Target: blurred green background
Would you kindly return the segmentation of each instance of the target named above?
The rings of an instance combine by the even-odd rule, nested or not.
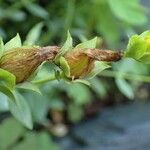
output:
[[[56,81],[47,83],[40,88],[44,96],[39,96],[37,93],[22,91],[31,109],[34,122],[34,127],[33,131],[26,130],[23,126],[10,116],[8,112],[8,106],[6,98],[3,94],[1,94],[0,101],[0,122],[0,150],[23,150],[29,148],[32,150],[53,150],[61,149],[61,146],[56,142],[56,138],[65,136],[69,131],[70,127],[77,124],[81,121],[94,116],[102,109],[109,105],[112,105],[120,103],[132,103],[132,100],[141,100],[145,101],[149,99],[149,95],[150,85],[144,81],[150,82],[145,79],[150,73],[150,66],[142,64],[133,60],[126,59],[112,65],[112,69],[105,71],[90,81],[91,83],[91,87],[80,84],[75,84],[71,85],[61,81],[60,82]],[[74,40],[74,45],[97,36],[99,37],[99,48],[117,50],[125,50],[129,37],[134,34],[137,34],[149,29],[149,8],[144,6],[150,6],[149,1],[131,0],[47,0],[0,0],[0,36],[2,36],[5,42],[12,38],[18,33],[20,34],[22,41],[29,42],[32,44],[43,46],[50,45],[57,45],[61,46],[66,40],[66,34],[69,29]],[[49,72],[54,71],[45,64],[41,72],[38,76],[43,77]]]

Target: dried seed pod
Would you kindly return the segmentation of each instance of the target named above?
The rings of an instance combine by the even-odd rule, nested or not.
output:
[[[108,62],[113,61],[117,61],[121,59],[122,58],[122,54],[121,52],[117,52],[109,50],[90,49],[85,50],[81,49],[80,50],[68,52],[65,56],[66,61],[67,61],[70,68],[70,76],[74,78],[75,79],[83,78],[91,72],[91,71],[94,67],[95,66],[94,63],[96,60],[100,61],[104,61]]]
[[[8,51],[5,51],[0,61],[0,68],[1,68],[10,72],[16,76],[16,83],[19,83],[24,81],[30,77],[30,76],[37,68],[43,61],[50,60],[54,59],[57,53],[59,48],[55,46],[51,46],[43,47],[44,48],[31,46],[29,47],[20,47],[12,49]]]
[[[94,59],[91,58],[87,56],[88,55],[84,53],[79,51],[79,52],[68,53],[65,57],[66,61],[67,61],[70,68],[70,76],[74,78],[75,79],[81,78],[83,77],[91,71],[94,66]]]

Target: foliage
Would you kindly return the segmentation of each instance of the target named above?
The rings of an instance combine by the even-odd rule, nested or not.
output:
[[[20,47],[22,42],[25,45],[55,45],[62,44],[64,41],[66,33],[69,29],[75,40],[73,44],[70,34],[68,32],[68,39],[60,52],[61,55],[74,46],[71,45],[81,42],[83,43],[78,45],[73,49],[80,48],[92,48],[96,46],[107,47],[113,49],[125,49],[124,40],[129,36],[133,35],[130,39],[125,54],[125,58],[121,61],[115,64],[112,64],[112,68],[107,71],[100,72],[99,66],[103,66],[105,70],[110,65],[102,61],[97,63],[97,69],[95,68],[87,77],[89,78],[97,74],[99,75],[92,79],[90,79],[90,87],[78,83],[80,82],[89,84],[84,80],[75,80],[75,82],[71,82],[66,79],[66,77],[70,76],[70,71],[67,63],[63,56],[60,59],[60,65],[64,72],[65,76],[65,81],[52,81],[56,79],[60,80],[60,68],[55,67],[55,73],[53,73],[54,69],[53,65],[50,66],[46,63],[42,64],[37,76],[29,79],[30,82],[25,82],[21,84],[15,85],[15,76],[4,70],[0,69],[0,74],[1,84],[0,89],[2,93],[0,93],[0,111],[11,111],[12,114],[27,127],[31,129],[35,123],[41,124],[42,125],[48,122],[47,114],[50,110],[57,111],[67,112],[67,118],[74,123],[80,121],[84,116],[84,108],[96,97],[101,100],[108,96],[108,92],[112,91],[112,87],[118,95],[118,90],[114,88],[115,86],[114,81],[107,82],[106,77],[115,77],[116,86],[127,98],[132,99],[135,97],[135,91],[141,84],[137,84],[137,81],[150,82],[149,76],[149,66],[138,62],[139,61],[149,64],[149,44],[148,31],[140,35],[134,35],[132,33],[140,32],[146,23],[147,22],[146,9],[142,6],[138,0],[124,0],[126,1],[116,0],[90,0],[87,2],[84,0],[52,1],[32,0],[8,1],[0,1],[0,36],[3,37],[4,41],[8,41],[12,37],[13,37],[18,31],[23,38],[21,43],[19,35],[14,38],[4,45],[2,38],[0,38],[0,57],[2,56],[4,51],[14,47]],[[39,147],[43,145],[47,147],[53,146],[53,143],[46,142],[51,140],[46,133],[32,133],[23,128],[20,124],[12,119],[9,119],[0,126],[0,131],[5,132],[12,129],[16,133],[11,135],[1,134],[0,141],[4,141],[1,146],[4,148],[8,147],[12,145],[17,146],[13,149],[26,149],[30,143],[34,149],[38,149],[37,148],[35,143],[39,143]],[[87,42],[87,39],[91,39],[94,35],[99,36],[100,43],[96,42],[97,37]],[[14,145],[22,135],[25,139],[18,144]],[[103,46],[102,43],[101,36],[103,39]],[[80,93],[80,96],[79,96],[75,93]],[[40,149],[46,149],[44,146]],[[130,58],[138,60],[136,61]],[[12,130],[11,132],[6,132],[11,134]]]
[[[36,132],[33,133],[23,128],[23,126],[15,120],[12,118],[8,118],[4,121],[3,121],[0,127],[0,149],[4,150],[8,149],[17,150],[24,150],[30,147],[31,150],[42,150],[40,149],[48,150],[50,146],[52,150],[57,150],[59,149],[54,142],[53,142],[51,137],[45,132],[36,133]],[[20,140],[21,139],[23,140]]]
[[[126,57],[132,57],[137,60],[142,62],[145,63],[149,64],[150,62],[150,31],[146,31],[140,35],[136,35],[132,36],[129,42],[126,54]]]
[[[1,24],[0,32],[3,38],[8,40],[10,36],[13,37],[16,33],[14,25],[23,38],[26,34],[33,25],[38,23],[42,21],[45,27],[44,31],[40,38],[35,44],[42,44],[47,45],[50,43],[59,43],[61,38],[62,41],[65,36],[69,27],[74,38],[82,39],[89,38],[94,34],[103,36],[111,48],[118,46],[121,42],[121,38],[122,34],[125,34],[130,32],[134,32],[135,27],[144,25],[147,21],[146,13],[146,9],[142,6],[138,0],[128,0],[124,1],[116,0],[115,1],[109,0],[89,0],[88,3],[84,0],[80,0],[56,1],[48,1],[50,2],[39,0],[32,0],[10,1],[2,1],[0,9],[1,13],[0,14]],[[12,24],[11,26],[7,23],[8,21]],[[40,27],[43,25],[39,25],[39,29]]]
[[[32,84],[32,81],[22,83],[16,86],[15,83],[15,76],[9,72],[5,70],[1,69],[0,71],[1,75],[1,92],[7,96],[8,96],[9,109],[12,114],[21,122],[27,127],[31,129],[32,129],[33,126],[31,114],[28,104],[21,94],[19,93],[17,89],[26,89],[41,93],[37,86],[33,84],[38,82],[39,86],[40,84],[41,79],[35,79],[35,81],[33,77],[33,82]],[[71,63],[75,63],[78,65],[74,64],[72,69],[70,65],[68,60],[63,57],[67,52],[71,53],[77,51],[78,53],[79,49],[77,48],[85,48],[83,49],[86,53],[86,48],[95,48],[97,40],[95,38],[92,40],[84,42],[78,45],[74,48],[73,49],[72,43],[72,39],[70,34],[68,31],[68,36],[66,41],[64,45],[59,51],[54,60],[53,60],[57,66],[60,66],[60,70],[58,72],[59,74],[54,76],[54,79],[64,79],[68,82],[71,81],[76,82],[81,82],[83,83],[88,82],[80,79],[73,79],[74,75],[75,74],[81,71],[87,64],[86,63],[88,62],[83,63],[84,58],[80,59],[76,58],[74,62],[73,62],[73,58],[71,56]],[[90,93],[85,90],[85,88],[81,86],[77,86],[77,83],[73,86],[72,86],[68,92],[70,94],[67,96],[74,96],[70,98],[75,100],[73,103],[69,105],[68,110],[70,112],[69,115],[70,120],[74,121],[75,120],[79,120],[82,115],[83,117],[82,107],[80,106],[87,104],[89,98],[88,93]],[[137,40],[134,35],[129,41],[129,42],[126,54],[125,52],[125,57],[130,57],[135,59],[140,60],[143,55],[149,51],[149,38],[149,31],[147,31],[140,35],[145,39],[143,39]],[[105,69],[110,67],[106,62],[102,62],[96,61],[93,69],[85,74],[85,78],[86,80],[92,78],[100,72]],[[129,98],[133,100],[134,96],[132,89],[128,83],[124,80],[120,79],[116,79],[116,82],[121,91]],[[17,36],[12,39],[4,45],[2,50],[4,54],[5,51],[13,50],[13,48],[17,48],[21,47],[21,41],[19,36],[17,33]],[[83,93],[78,97],[76,97],[76,93],[78,93],[77,89],[80,89],[79,93]],[[73,75],[71,69],[75,70]],[[147,63],[147,60],[143,60],[144,63]],[[80,112],[79,114],[73,112],[73,111]],[[41,83],[43,83],[44,78],[42,77],[43,79]],[[46,82],[48,82],[47,78],[46,77]],[[30,35],[30,38],[34,40]],[[72,115],[74,114],[78,115],[76,116]],[[36,29],[32,29],[32,31],[34,30]],[[144,33],[148,33],[148,35],[146,34]],[[34,27],[37,28],[37,26]],[[24,57],[23,54],[22,57]],[[80,55],[77,56],[80,57]],[[140,42],[142,41],[143,43]],[[2,57],[3,59],[3,54]],[[71,80],[69,79],[72,78]]]
[[[36,79],[35,82],[33,77],[32,81],[27,81],[16,85],[15,82],[17,83],[17,80],[15,80],[15,76],[11,73],[5,70],[1,69],[1,82],[2,82],[0,91],[7,96],[8,96],[9,109],[12,114],[22,123],[27,127],[31,129],[32,129],[33,126],[31,114],[28,104],[21,94],[19,93],[18,89],[25,89],[33,91],[38,92],[38,94],[42,94],[41,93],[39,89],[38,86],[34,85],[34,83],[38,83],[40,86],[40,79]],[[70,34],[68,31],[68,36],[66,41],[63,47],[61,48],[56,56],[55,60],[54,60],[60,68],[59,72],[59,76],[55,75],[56,76],[54,79],[58,78],[67,80],[67,82],[72,81],[68,78],[72,77],[70,75],[70,66],[69,66],[67,61],[63,56],[69,51],[76,51],[80,50],[76,48],[80,47],[81,48],[95,48],[96,44],[96,38],[92,40],[82,43],[73,48],[72,43],[72,39]],[[10,49],[10,51],[17,50],[13,48],[20,48],[21,50],[21,40],[18,34],[16,36],[4,45],[2,50],[3,54],[6,50],[8,54]],[[96,64],[92,71],[91,69],[91,74],[85,76],[87,76],[86,79],[89,75],[90,78],[95,76],[96,74],[109,67],[106,62],[96,62],[97,66]],[[77,87],[79,88],[81,93],[83,94],[83,99],[81,94],[76,101],[76,102],[80,101],[78,105],[82,105],[86,103],[82,100],[87,99],[86,95],[88,95],[88,91],[87,93],[84,87],[80,89],[79,87],[83,87],[81,86]],[[74,80],[72,79],[73,82],[75,82],[86,83],[87,81],[78,80]],[[76,71],[78,72],[79,68],[81,71],[83,66],[77,66]],[[37,37],[31,34],[30,37],[35,42],[34,38],[36,39]],[[35,30],[38,26],[36,25],[31,31],[30,33]],[[76,87],[71,93],[71,91],[67,92],[70,94],[74,92],[76,93],[75,91]],[[19,55],[16,59],[21,56],[24,57],[24,55]],[[6,56],[6,59],[10,59],[9,57],[7,58]],[[76,83],[72,88],[76,86]],[[15,54],[18,55],[18,52]],[[44,79],[42,75],[43,81]],[[46,81],[48,81],[47,79],[46,77]],[[70,109],[67,110],[70,111]],[[70,105],[69,108],[71,107]]]

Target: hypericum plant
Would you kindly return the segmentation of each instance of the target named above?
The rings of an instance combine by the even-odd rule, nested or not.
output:
[[[73,48],[72,39],[69,32],[65,43],[62,47],[52,46],[41,47],[36,45],[22,45],[20,37],[18,34],[15,37],[5,44],[4,44],[2,39],[0,39],[0,87],[0,91],[4,94],[9,97],[9,108],[11,113],[20,121],[27,127],[31,129],[33,125],[32,123],[32,119],[30,110],[24,98],[19,92],[20,87],[21,88],[36,91],[39,93],[38,85],[53,80],[60,80],[62,79],[70,83],[75,82],[79,82],[84,83],[89,85],[88,80],[92,78],[103,70],[111,67],[110,62],[114,61],[118,61],[126,57],[132,58],[136,60],[140,61],[144,63],[150,63],[150,31],[146,31],[140,35],[134,35],[129,39],[129,43],[127,47],[127,51],[123,52],[118,52],[110,50],[100,50],[96,48],[97,42],[97,38],[81,43]],[[34,78],[36,72],[42,64],[47,61],[49,65],[54,64],[56,69],[54,73],[50,74],[48,78],[38,79]]]

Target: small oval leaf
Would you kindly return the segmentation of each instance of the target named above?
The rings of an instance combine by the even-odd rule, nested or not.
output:
[[[150,64],[150,53],[146,53],[138,60],[141,62],[146,64]]]
[[[28,90],[36,92],[41,95],[42,95],[42,94],[39,88],[37,88],[39,87],[34,84],[30,82],[24,82],[19,84],[18,85],[17,83],[16,88],[21,89]]]
[[[73,44],[71,43],[73,43],[72,38],[69,31],[68,30],[67,39],[65,43],[58,53],[56,57],[56,59],[59,57],[64,55],[67,51],[72,49],[73,45],[72,47]]]
[[[119,89],[124,95],[130,99],[133,99],[134,97],[134,92],[130,84],[129,84],[123,79],[117,78],[116,81],[116,83]]]
[[[88,86],[92,85],[91,84],[89,81],[81,79],[77,79],[71,82],[75,83],[79,83],[84,84]]]
[[[22,46],[20,37],[18,33],[17,34],[17,35],[5,44],[4,49],[7,50],[14,48],[21,47]]]
[[[2,57],[4,49],[4,45],[3,40],[0,36],[0,59]]]
[[[98,61],[97,62],[96,60],[95,65],[93,69],[86,77],[86,78],[90,79],[94,77],[102,71],[106,69],[112,67],[105,62],[100,61],[102,62]]]
[[[13,91],[8,88],[8,87],[0,85],[0,92],[1,92],[7,96],[7,97],[15,102],[15,97]]]
[[[16,77],[14,75],[7,71],[0,68],[0,85],[4,85],[8,87],[9,89],[13,89],[16,83]]]
[[[40,36],[43,25],[42,21],[41,23],[36,24],[29,32],[27,35],[26,39],[24,43],[26,45],[31,45],[35,44],[38,40]]]
[[[64,57],[60,57],[60,66],[65,75],[68,77],[70,76],[70,68],[65,58]]]
[[[17,92],[14,93],[16,101],[15,102],[10,100],[8,101],[9,103],[9,107],[10,111],[15,118],[19,121],[25,126],[30,129],[34,128],[33,127],[33,124],[32,119],[31,112],[27,102],[26,101],[23,97],[22,95],[21,95]]]
[[[97,37],[96,37],[92,39],[79,44],[74,48],[74,50],[79,49],[85,49],[92,48],[96,48],[97,42]]]

